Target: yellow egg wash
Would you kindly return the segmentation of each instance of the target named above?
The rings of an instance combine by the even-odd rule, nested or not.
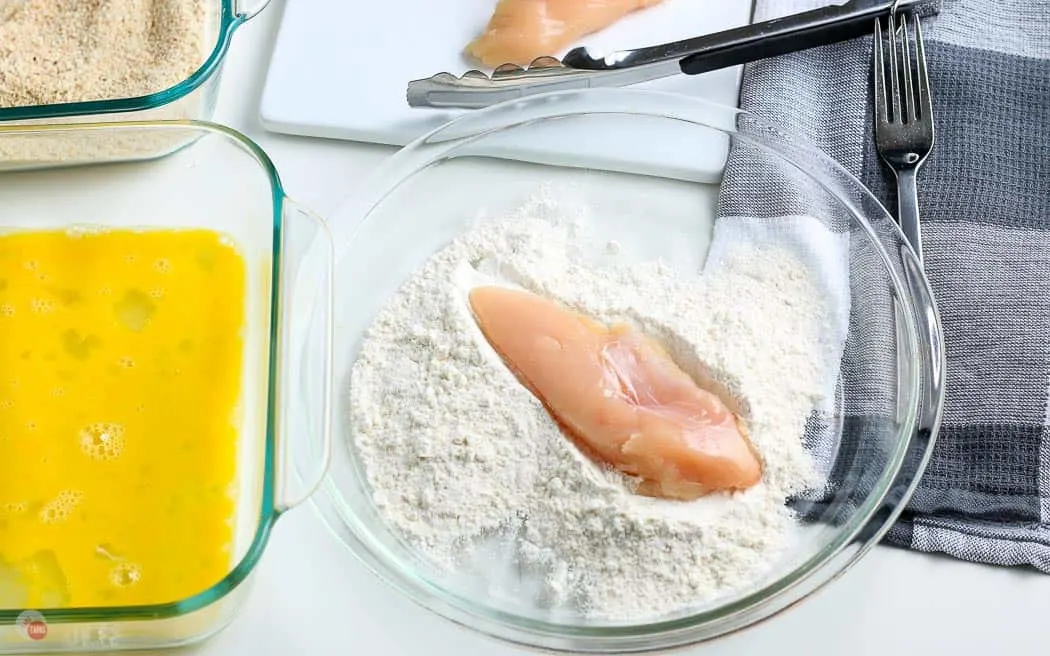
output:
[[[225,237],[211,230],[160,230],[50,231],[0,233],[0,609],[133,605],[178,601],[213,586],[231,569],[238,430],[236,414],[241,388],[247,264]]]

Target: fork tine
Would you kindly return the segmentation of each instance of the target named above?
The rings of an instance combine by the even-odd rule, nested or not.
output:
[[[876,18],[875,24],[873,67],[874,84],[873,101],[875,107],[877,123],[888,123],[887,99],[886,95],[885,66],[883,47],[883,37],[880,20]]]
[[[901,38],[903,53],[903,58],[901,64],[901,70],[903,91],[902,104],[902,116],[904,122],[914,122],[918,120],[917,107],[917,102],[914,94],[911,50],[907,16],[903,16],[901,20]]]
[[[892,120],[898,122],[902,122],[901,99],[899,77],[899,66],[897,54],[896,21],[892,12],[888,17],[889,47],[890,58],[889,56],[890,79],[892,116]]]
[[[917,116],[927,120],[932,117],[927,115],[931,113],[931,94],[921,26],[918,16],[914,16],[917,62],[917,92],[916,96]]]

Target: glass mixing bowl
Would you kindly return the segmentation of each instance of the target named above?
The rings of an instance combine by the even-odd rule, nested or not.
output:
[[[186,599],[144,606],[83,608],[11,608],[0,599],[0,654],[106,651],[177,646],[205,638],[229,623],[250,589],[250,580],[274,525],[283,512],[302,502],[320,481],[327,464],[329,402],[332,258],[331,242],[324,222],[286,196],[270,158],[251,140],[225,127],[199,122],[183,121],[12,127],[0,128],[0,150],[13,147],[39,153],[71,143],[104,154],[113,143],[193,142],[192,146],[166,159],[70,168],[0,173],[0,233],[69,228],[116,228],[212,229],[231,239],[245,260],[247,268],[240,399],[236,420],[238,427],[233,541],[225,577]],[[319,323],[311,329],[320,341],[307,350],[292,338],[306,329],[300,324],[308,319]],[[29,467],[33,464],[2,462],[0,469]],[[308,371],[304,357],[318,357]],[[314,312],[303,312],[305,298]],[[164,517],[165,508],[156,508],[156,517]],[[309,391],[298,384],[309,379]]]
[[[337,399],[348,399],[351,367],[366,330],[381,306],[423,261],[476,221],[508,216],[540,183],[571,190],[572,197],[587,204],[599,235],[637,248],[648,260],[659,256],[678,270],[699,272],[711,240],[713,214],[764,218],[805,213],[832,234],[843,253],[840,284],[850,298],[849,332],[838,367],[837,392],[822,433],[829,441],[809,446],[826,464],[832,483],[825,497],[791,500],[803,526],[793,549],[753,586],[684,613],[643,622],[603,622],[533,609],[481,587],[464,586],[442,576],[394,534],[377,510],[355,448],[345,400],[333,407],[333,453],[329,472],[312,500],[325,522],[351,552],[391,586],[419,604],[455,622],[503,639],[543,648],[602,653],[666,648],[705,640],[758,622],[802,599],[858,561],[893,524],[923,471],[939,425],[943,388],[942,334],[936,308],[920,264],[889,214],[857,180],[824,153],[762,119],[739,110],[681,96],[622,89],[557,93],[516,101],[466,115],[417,140],[392,157],[330,221],[337,251],[334,359]],[[513,162],[516,146],[558,139],[560,156],[533,157],[544,164]],[[632,156],[642,146],[666,154],[667,169],[632,170]],[[727,175],[712,177],[706,163],[712,152],[728,153]],[[707,149],[694,170],[681,166],[699,148]],[[791,239],[775,229],[755,237],[773,242]],[[605,135],[600,159],[594,147],[598,133]],[[629,129],[632,139],[617,138]]]

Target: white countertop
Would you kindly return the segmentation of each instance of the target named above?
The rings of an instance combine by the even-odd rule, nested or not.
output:
[[[1040,652],[1046,648],[1046,622],[1050,615],[1050,577],[1028,571],[988,567],[879,546],[849,573],[801,605],[737,635],[676,653],[713,655],[744,654],[870,655],[890,653],[966,654]],[[452,624],[415,606],[378,581],[327,531],[311,506],[304,504],[279,520],[257,572],[254,588],[238,619],[218,636],[187,652],[196,656],[338,654],[509,656],[533,652],[502,644]],[[330,214],[359,180],[393,152],[392,148],[269,134],[260,127],[257,116],[259,99],[282,2],[275,0],[268,9],[236,33],[225,70],[216,119],[254,138],[273,158],[290,195],[323,215]],[[346,25],[347,38],[353,38],[354,25]]]

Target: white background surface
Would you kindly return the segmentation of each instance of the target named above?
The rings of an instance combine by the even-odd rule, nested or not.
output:
[[[1050,577],[1026,571],[992,568],[878,546],[851,572],[801,605],[743,633],[675,653],[702,656],[785,654],[826,655],[927,654],[1045,653],[1050,642]],[[197,656],[342,655],[513,656],[531,652],[492,641],[427,613],[389,590],[360,565],[344,547],[331,536],[308,505],[294,510],[280,520],[258,569],[255,587],[240,616],[222,633],[201,646],[177,653]],[[324,215],[330,214],[362,178],[393,152],[392,148],[276,135],[264,132],[258,122],[259,97],[282,3],[278,1],[236,34],[227,64],[216,119],[239,129],[258,141],[275,160],[289,194]],[[356,23],[345,25],[347,38],[354,38],[355,30],[369,30],[366,2]]]

